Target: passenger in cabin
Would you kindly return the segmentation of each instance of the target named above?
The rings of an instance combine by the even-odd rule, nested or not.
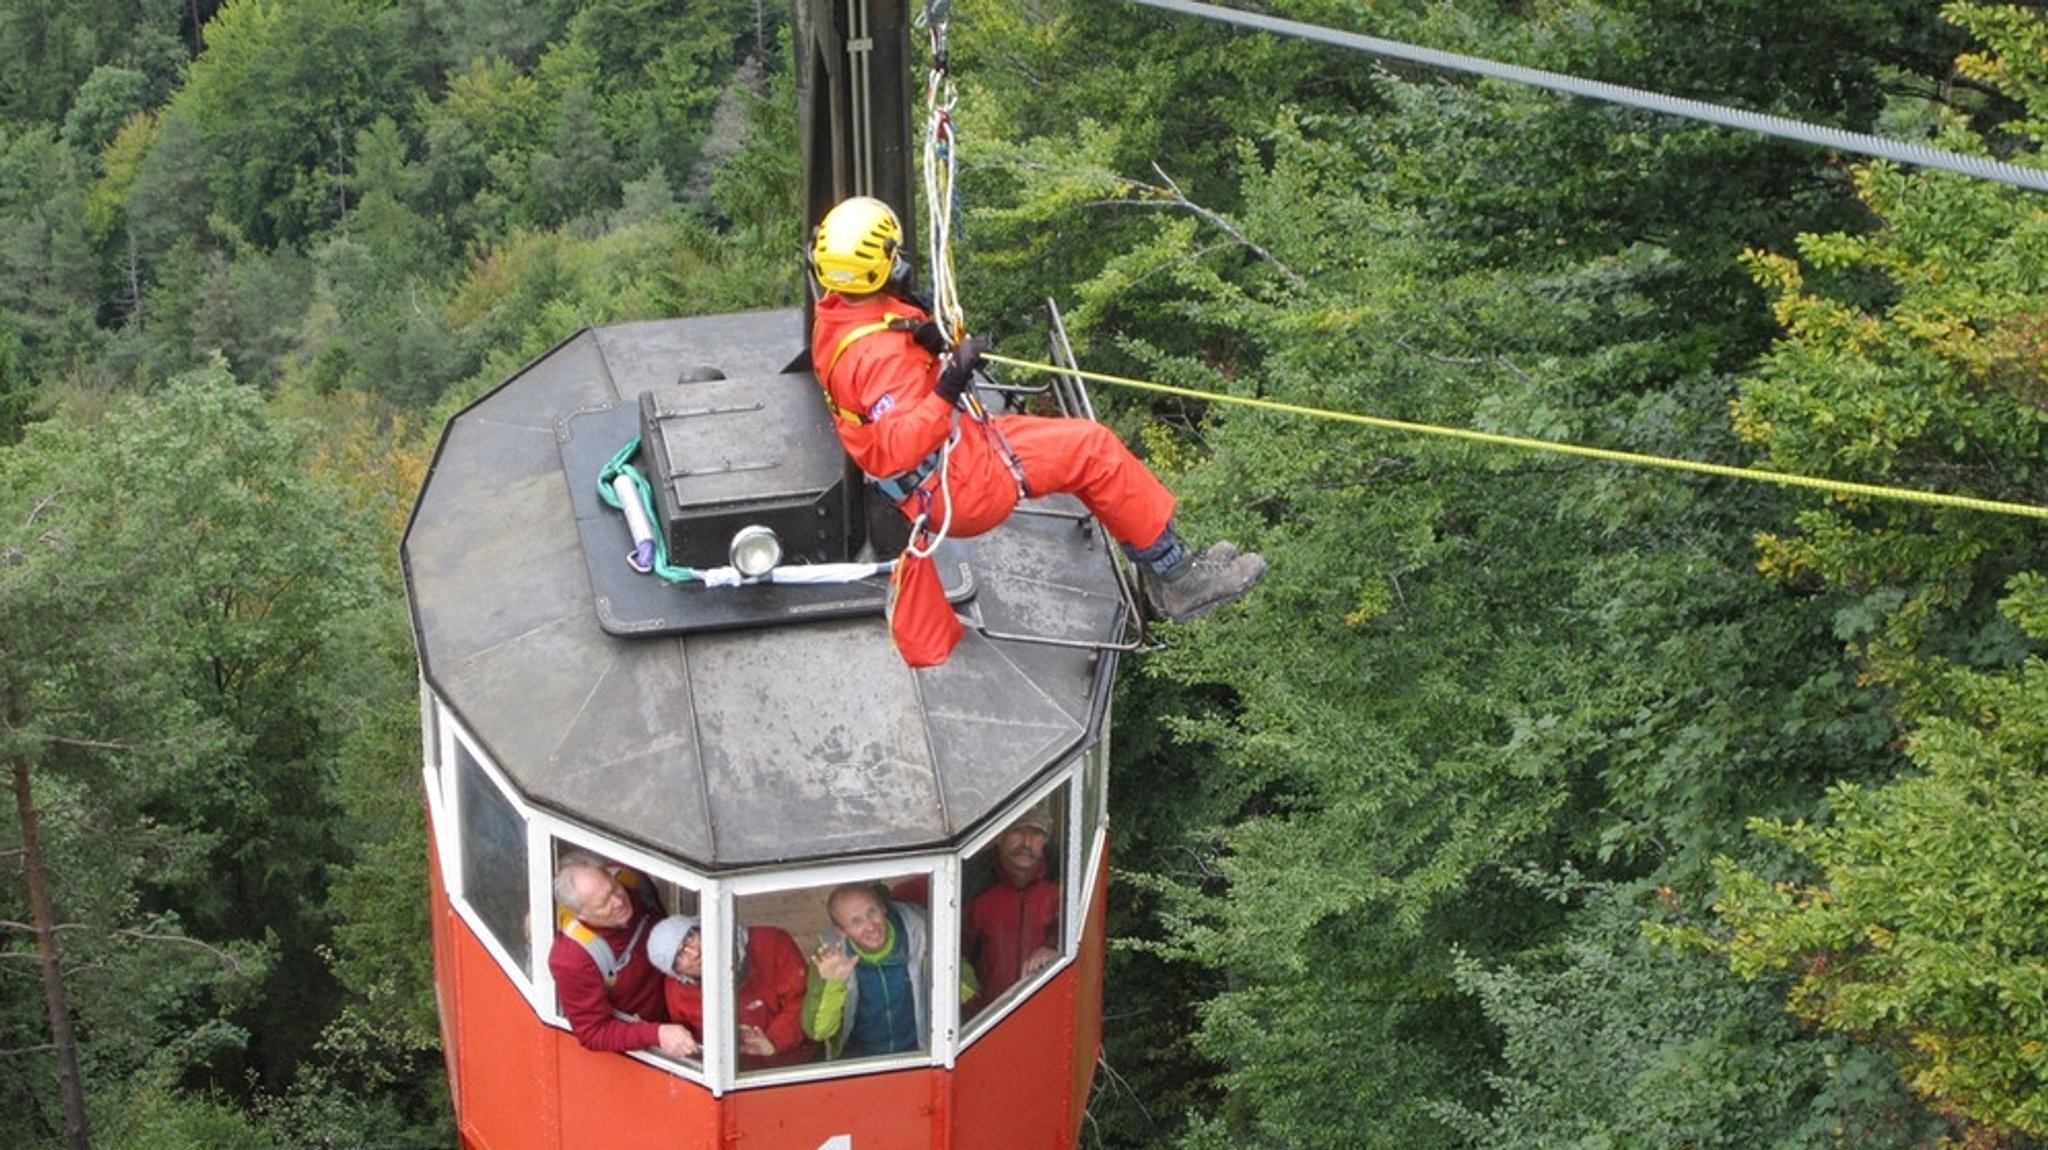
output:
[[[1192,619],[1247,593],[1265,572],[1264,558],[1221,542],[1195,552],[1184,544],[1174,529],[1175,497],[1111,430],[1091,420],[1009,414],[963,421],[951,448],[958,407],[989,342],[971,334],[949,348],[948,336],[909,293],[902,229],[894,211],[877,198],[855,197],[839,203],[822,219],[813,237],[811,269],[822,294],[814,309],[812,360],[844,449],[911,521],[929,515],[931,529],[966,538],[989,530],[1006,519],[1020,498],[1072,493],[1153,577],[1145,581],[1152,610],[1175,621]]]
[[[661,913],[649,883],[630,869],[614,866],[586,852],[569,851],[559,859],[552,887],[558,910],[558,925],[548,959],[561,1009],[580,1044],[594,1051],[657,1049],[676,1058],[695,1057],[699,1046],[685,1027],[668,1021],[661,989],[663,979],[646,957],[642,939]]]
[[[924,1050],[930,1023],[930,934],[925,916],[916,906],[891,902],[882,888],[869,884],[848,884],[835,888],[827,899],[826,912],[833,925],[811,956],[811,973],[802,1011],[805,1034],[824,1044],[828,1058],[863,1057]],[[971,970],[963,968],[959,999],[965,1003],[976,993]]]
[[[816,1054],[816,1046],[803,1032],[801,1017],[807,985],[807,965],[800,947],[788,933],[776,927],[737,925],[735,943],[737,996],[735,1010],[740,1069],[763,1069],[809,1062]],[[702,936],[696,917],[676,914],[657,924],[649,934],[647,948],[650,964],[669,976],[663,984],[668,1017],[680,1023],[701,1041],[704,1026]]]
[[[970,900],[963,917],[962,948],[977,974],[980,993],[967,1011],[974,1013],[1014,985],[1060,959],[1060,915],[1062,902],[1060,886],[1048,877],[1047,851],[1054,822],[1042,805],[1026,813],[999,835],[994,845],[995,881]]]

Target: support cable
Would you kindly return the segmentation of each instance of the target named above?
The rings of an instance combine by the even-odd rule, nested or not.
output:
[[[1439,68],[1501,79],[1568,94],[1923,167],[1939,169],[2037,191],[2048,191],[2047,170],[1745,110],[1416,46],[1189,0],[1129,0],[1134,3]]]

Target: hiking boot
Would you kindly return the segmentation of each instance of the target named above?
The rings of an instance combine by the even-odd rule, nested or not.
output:
[[[1232,543],[1220,542],[1203,549],[1168,572],[1155,575],[1146,581],[1147,600],[1155,613],[1175,622],[1189,621],[1246,594],[1264,574],[1266,563],[1259,553],[1240,554]]]

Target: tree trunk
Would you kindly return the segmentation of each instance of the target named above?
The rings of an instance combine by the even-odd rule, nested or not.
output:
[[[24,863],[37,939],[52,1038],[57,1055],[61,1093],[66,1119],[66,1142],[74,1150],[90,1150],[91,1139],[73,1031],[58,953],[54,921],[39,842],[37,815],[31,799],[29,766],[24,761],[13,768],[13,782],[21,828]]]

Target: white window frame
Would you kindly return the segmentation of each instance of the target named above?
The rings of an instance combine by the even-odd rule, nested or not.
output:
[[[738,873],[714,879],[525,802],[494,760],[422,677],[424,784],[438,865],[449,903],[545,1024],[568,1032],[546,959],[554,938],[553,872],[556,842],[584,849],[695,893],[704,955],[730,955],[739,898],[803,889],[824,891],[840,885],[920,874],[929,875],[930,1025],[925,1052],[862,1059],[852,1065],[828,1061],[739,1073],[732,1015],[737,992],[731,964],[706,958],[702,1060],[692,1063],[643,1050],[624,1055],[708,1088],[716,1098],[731,1090],[854,1076],[934,1065],[953,1070],[959,1055],[1076,960],[1088,900],[1100,879],[1107,829],[1106,740],[1096,743],[957,849]],[[1060,957],[967,1025],[961,1017],[957,989],[962,972],[963,872],[965,861],[986,848],[1024,811],[1065,789],[1060,871],[1063,903]],[[530,969],[524,971],[470,904],[463,877],[462,813],[455,770],[458,741],[526,827]],[[1090,843],[1079,842],[1088,823],[1082,804],[1098,799]],[[1088,785],[1089,770],[1105,772],[1105,784],[1098,795]]]
[[[502,944],[494,928],[485,923],[471,903],[463,867],[463,825],[458,772],[449,768],[438,771],[441,791],[437,802],[435,789],[429,787],[429,814],[435,821],[435,836],[444,888],[451,905],[499,965],[531,1001],[536,971],[524,971]],[[531,870],[534,857],[531,809],[520,799],[499,768],[453,712],[443,706],[440,721],[441,764],[452,765],[457,762],[457,743],[478,765],[485,778],[522,821],[526,831],[528,865]],[[536,938],[528,938],[530,960],[536,968],[545,969],[544,954]],[[552,911],[545,920],[552,927]]]
[[[700,926],[717,902],[720,884],[696,872],[536,807],[529,812],[529,884],[531,921],[546,932],[535,942],[537,959],[530,1004],[542,1021],[564,1031],[572,1030],[567,1019],[558,1010],[558,995],[544,954],[553,943],[556,907],[553,898],[554,843],[561,842],[628,867],[647,879],[671,882],[696,894]],[[712,1041],[711,1018],[706,1013],[706,1044],[696,1065],[650,1050],[625,1051],[621,1054],[710,1088],[715,1097],[723,1092],[709,1071],[716,1044]],[[712,995],[707,981],[705,989],[708,1012]]]
[[[929,874],[930,895],[926,913],[931,951],[926,975],[931,981],[929,1031],[924,1052],[863,1058],[854,1063],[826,1061],[749,1072],[743,1082],[730,1078],[741,1089],[865,1074],[937,1064],[951,1070],[960,1047],[958,985],[960,975],[959,856],[951,853],[923,853],[747,873],[728,877],[722,884],[736,907],[737,898],[806,888],[825,892],[843,884],[878,881],[913,874]],[[721,1012],[728,1010],[738,987],[729,985],[718,995]],[[707,1002],[706,1030],[717,1024],[730,1032],[731,1020],[728,1015],[715,1023]]]
[[[974,1019],[962,1045],[971,1046],[1076,959],[1080,934],[1078,913],[1083,901],[1079,883],[1072,881],[1083,861],[1076,853],[1081,803],[1085,790],[1082,771],[1083,757],[1076,757],[1051,781],[1012,805],[989,827],[962,846],[958,858],[960,865],[990,845],[1030,808],[1064,788],[1068,792],[1062,810],[1063,832],[1059,836],[1062,910],[1061,921],[1060,957],[1034,974],[1020,980],[999,1003],[992,1004]],[[956,955],[963,908],[954,909]]]

